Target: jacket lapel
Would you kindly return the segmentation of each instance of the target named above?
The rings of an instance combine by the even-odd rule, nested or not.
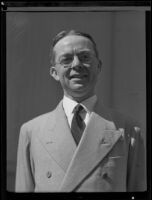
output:
[[[116,130],[114,123],[112,121],[111,116],[103,106],[97,104],[94,110],[91,115],[87,126],[76,150],[73,155],[73,157],[70,163],[62,183],[61,186],[60,191],[64,192],[68,192],[73,191],[82,183],[85,178],[103,159],[111,150],[121,136],[121,132]],[[101,117],[101,113],[102,111],[102,115]]]
[[[72,158],[76,148],[76,145],[72,136],[70,130],[64,111],[62,105],[62,101],[61,101],[53,113],[50,114],[47,121],[43,131],[41,131],[40,139],[43,144],[43,145],[47,151],[56,162],[62,169],[65,173],[66,171]]]

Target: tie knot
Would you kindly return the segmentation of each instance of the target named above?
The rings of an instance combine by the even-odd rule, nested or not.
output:
[[[74,112],[75,113],[79,113],[84,109],[82,105],[78,104],[77,105],[76,107],[75,105]]]

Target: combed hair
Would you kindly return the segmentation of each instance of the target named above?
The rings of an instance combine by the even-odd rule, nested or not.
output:
[[[54,61],[55,57],[54,48],[57,43],[63,38],[70,35],[75,35],[82,36],[87,38],[92,42],[95,52],[95,53],[98,59],[98,53],[95,41],[94,40],[91,35],[88,34],[80,31],[74,30],[69,30],[71,31],[65,30],[60,32],[54,37],[54,38],[52,42],[52,44],[50,52],[50,59],[51,65],[54,65]]]

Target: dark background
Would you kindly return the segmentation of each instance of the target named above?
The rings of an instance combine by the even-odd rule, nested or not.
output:
[[[97,94],[99,99],[103,101],[105,105],[117,109],[125,114],[129,115],[136,119],[140,122],[145,141],[146,141],[146,58],[145,25],[145,11],[139,11],[87,12],[6,12],[6,50],[7,96],[7,190],[14,191],[15,179],[16,161],[18,138],[21,125],[25,122],[39,115],[54,109],[58,102],[63,96],[62,90],[58,84],[49,76],[49,56],[51,40],[56,34],[64,29],[77,29],[91,34],[96,41],[100,57],[103,63],[103,67],[97,87]]]

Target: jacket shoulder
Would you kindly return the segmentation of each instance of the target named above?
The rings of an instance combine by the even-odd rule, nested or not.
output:
[[[137,120],[132,117],[121,112],[113,109],[111,109],[111,114],[114,122],[117,128],[117,129],[122,128],[123,128],[130,138],[131,137],[135,137],[142,134],[141,128],[141,124]]]
[[[32,132],[36,130],[39,130],[44,127],[46,122],[47,122],[48,118],[51,120],[54,120],[55,112],[55,110],[51,111],[47,113],[40,115],[24,123],[21,127],[21,132],[28,132],[28,133]]]

